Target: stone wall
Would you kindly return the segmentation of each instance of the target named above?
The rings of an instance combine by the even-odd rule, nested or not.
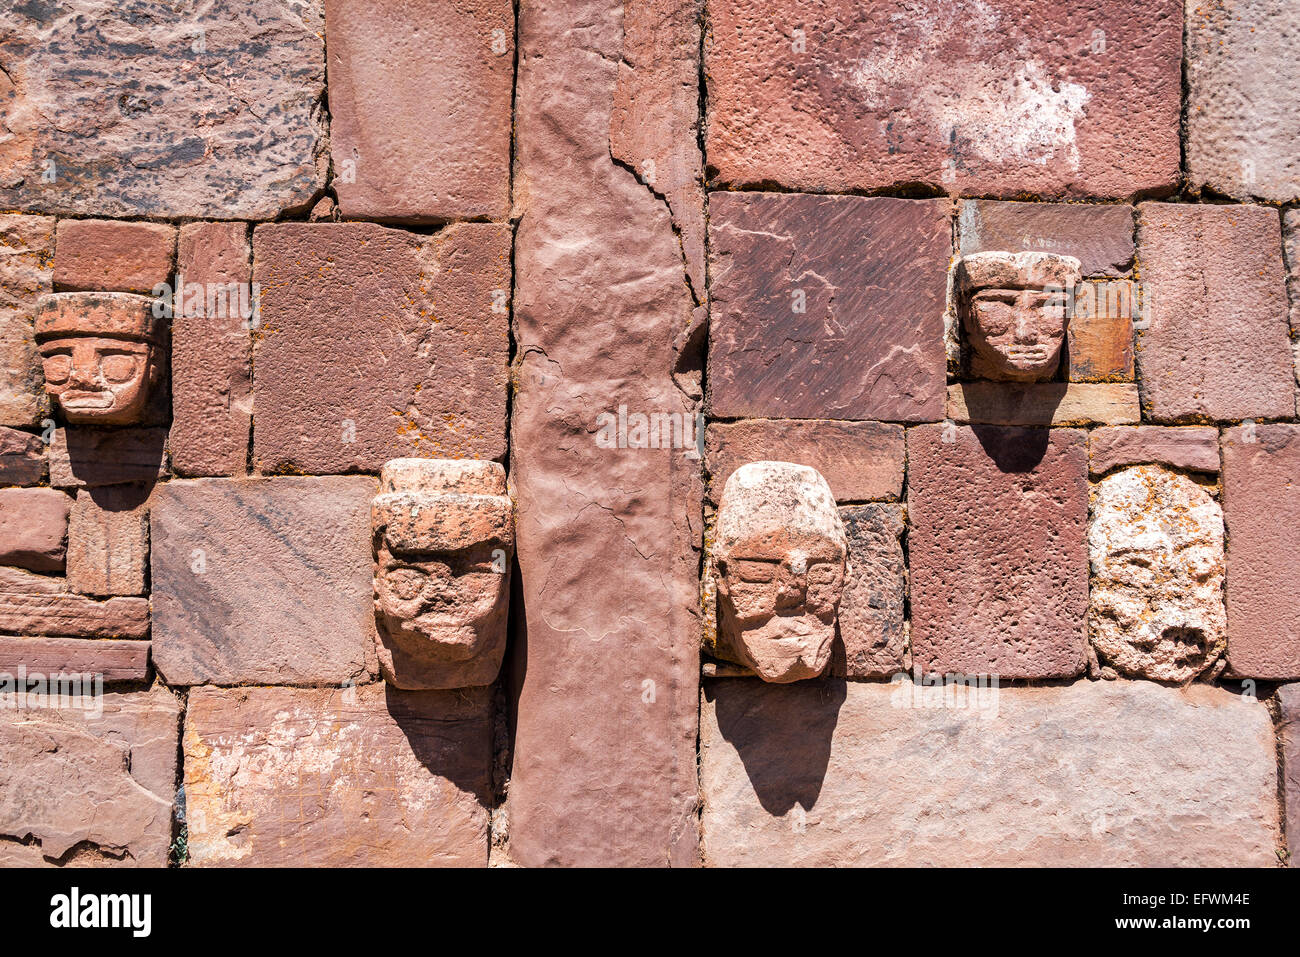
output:
[[[1300,9],[1285,0],[778,2],[747,0],[397,0],[59,1],[0,9],[0,864],[21,865],[1214,865],[1279,866],[1300,852],[1300,415],[1300,68],[1292,50]],[[493,572],[509,576],[506,660],[489,684],[409,686],[392,675],[377,603],[375,500],[393,459],[496,462],[506,472],[514,531]],[[789,683],[761,679],[737,648],[720,517],[730,480],[753,462],[794,463],[820,472],[846,551],[823,673]],[[1045,275],[1070,275],[1054,328],[1025,303],[1057,292]]]

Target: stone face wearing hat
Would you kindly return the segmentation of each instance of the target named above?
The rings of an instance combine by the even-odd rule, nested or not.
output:
[[[35,338],[42,360],[46,389],[69,424],[125,425],[139,422],[145,412],[151,390],[161,377],[164,350],[165,324],[154,312],[152,298],[133,294],[71,292],[43,295],[37,302],[35,316]]]
[[[1066,331],[1068,295],[1081,280],[1081,263],[1074,257],[1038,252],[991,252],[970,255],[958,262],[954,289],[969,350],[969,371],[972,378],[1022,382],[1050,380],[1057,371]]]
[[[442,689],[488,685],[498,676],[506,644],[509,578],[514,542],[513,510],[501,464],[464,460],[394,459],[383,465],[380,491],[372,503],[372,526],[375,555],[374,591],[380,668],[385,680],[402,690]]]

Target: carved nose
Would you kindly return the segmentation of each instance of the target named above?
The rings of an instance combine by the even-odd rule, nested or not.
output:
[[[69,376],[68,384],[75,387],[93,386],[97,385],[96,376],[93,369],[80,364],[74,364]]]
[[[791,573],[784,578],[778,591],[777,600],[777,608],[783,608],[796,607],[804,602],[806,594],[806,573]]]

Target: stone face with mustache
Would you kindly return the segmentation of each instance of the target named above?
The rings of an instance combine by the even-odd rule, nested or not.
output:
[[[461,460],[396,459],[385,464],[381,474],[381,488],[371,507],[375,554],[374,594],[381,673],[390,684],[408,690],[468,687],[490,684],[497,677],[505,651],[510,567],[514,541],[512,503],[507,493],[504,469],[498,463]]]
[[[847,541],[832,494],[824,478],[813,468],[784,462],[754,462],[737,469],[727,481],[719,505],[713,561],[716,570],[719,618],[719,650],[751,668],[765,681],[786,683],[822,674],[829,662],[846,571]]]
[[[124,293],[74,293],[44,295],[37,303],[35,329],[47,391],[69,424],[126,425],[140,422],[149,403],[150,391],[161,377],[165,332],[163,320],[153,314],[154,301],[148,297]]]
[[[969,348],[969,370],[971,378],[1026,382],[1050,380],[1058,369],[1067,320],[1067,290],[1072,290],[1081,280],[1080,262],[1072,257],[1036,252],[986,252],[965,257],[958,263],[954,288],[962,324]]]

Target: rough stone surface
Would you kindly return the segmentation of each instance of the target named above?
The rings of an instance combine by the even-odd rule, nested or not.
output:
[[[736,679],[707,682],[700,725],[704,863],[717,866],[931,865],[936,866],[1275,866],[1279,830],[1273,729],[1266,707],[1258,701],[1203,684],[1180,690],[1140,681],[1078,682],[1065,686],[962,691],[967,708],[917,706],[916,697],[927,689],[902,684],[825,682],[779,686]]]
[[[1000,675],[1002,679],[1066,677],[1081,673],[1084,665],[1088,595],[1086,529],[1088,506],[1086,433],[1072,429],[1047,430],[933,425],[908,430],[908,510],[913,662],[921,671]]]
[[[511,857],[522,864],[655,865],[698,863],[696,754],[699,658],[700,466],[676,450],[599,448],[594,442],[595,415],[618,407],[694,417],[698,411],[702,317],[691,295],[669,204],[611,156],[612,106],[629,46],[623,3],[612,0],[582,0],[569,4],[520,6],[515,195],[517,206],[515,330],[519,360],[512,414],[511,472],[517,495],[517,556],[520,586],[511,601],[521,631],[512,637],[510,670],[515,734],[508,807]],[[651,27],[674,37],[690,29],[691,6],[664,4],[664,18]],[[639,114],[668,102],[697,103],[694,71],[685,70],[690,93],[634,105]],[[694,152],[694,143],[678,140],[681,157]],[[645,38],[644,19],[634,35]]]
[[[1115,473],[1098,482],[1092,495],[1089,546],[1091,574],[1089,601],[1089,640],[1103,676],[1123,675],[1169,682],[1187,683],[1213,667],[1223,653],[1227,639],[1223,596],[1224,574],[1224,534],[1222,509],[1204,488],[1188,478],[1154,465],[1137,465]]]
[[[114,597],[103,600],[58,592],[45,593],[25,592],[0,592],[0,632],[22,635],[26,634],[94,638],[144,638],[149,634],[149,600],[139,597]]]
[[[868,504],[840,508],[840,513],[848,542],[848,564],[837,623],[838,639],[832,654],[831,673],[838,677],[865,677],[891,675],[905,668],[907,659],[907,634],[905,622],[905,604],[907,592],[907,571],[901,539],[904,531],[904,520],[901,505]]]
[[[1129,205],[1040,203],[967,200],[961,203],[959,217],[959,255],[964,256],[985,251],[1038,251],[1070,256],[1079,259],[1083,277],[1121,276],[1131,269],[1134,253],[1134,209]]]
[[[1260,206],[1145,203],[1139,207],[1138,250],[1142,279],[1150,292],[1149,327],[1138,333],[1137,363],[1145,410],[1151,420],[1162,422],[1288,417],[1295,414],[1295,378],[1287,327],[1288,313],[1278,211]]]
[[[1300,425],[1273,424],[1226,429],[1222,442],[1225,523],[1228,537],[1227,566],[1228,664],[1231,672],[1244,677],[1277,680],[1300,679],[1300,582],[1295,574],[1300,558]]]
[[[860,4],[847,0],[822,0],[814,5],[725,0],[710,5],[705,67],[709,78],[707,158],[716,179],[731,185],[774,183],[790,188],[839,192],[919,183],[967,194],[1127,197],[1139,191],[1172,188],[1178,180],[1183,15],[1180,0],[1163,0],[1136,6],[1128,0],[1100,0],[1047,7],[1029,0]]]
[[[1300,104],[1292,93],[1300,84],[1300,66],[1294,54],[1294,40],[1300,32],[1300,8],[1288,0],[1210,0],[1187,6],[1187,173],[1192,185],[1239,199],[1256,198],[1286,203],[1300,198],[1300,162],[1294,146],[1300,135]]]
[[[100,675],[105,683],[147,681],[150,645],[148,641],[46,637],[31,638],[0,636],[0,673],[15,675],[21,666],[29,676],[36,673],[47,675],[67,674]]]
[[[401,692],[379,683],[350,689],[249,688],[225,690],[202,688],[191,691],[185,721],[184,764],[189,854],[193,866],[291,866],[346,867],[485,866],[488,854],[488,811],[492,757],[491,695],[488,690]]]
[[[85,709],[0,709],[0,834],[15,840],[0,840],[0,866],[75,865],[165,867],[172,836],[172,803],[175,787],[181,705],[171,693],[161,688],[150,691],[104,695],[102,716]]]
[[[5,427],[0,425],[0,485],[32,485],[41,481],[45,473],[45,445],[37,435]]]
[[[144,594],[149,553],[147,489],[137,486],[112,486],[103,488],[79,490],[71,511],[68,530],[67,576],[70,587],[80,594],[103,596]]]
[[[121,5],[95,0],[63,0],[58,4],[8,4],[0,14],[0,58],[6,69],[0,84],[0,124],[8,134],[0,150],[0,207],[79,215],[268,219],[306,205],[325,183],[325,148],[323,24],[320,0],[289,4],[273,0],[227,0],[181,11],[165,0],[135,0]]]
[[[265,683],[284,684],[326,684],[358,679],[373,659],[374,624],[369,508],[378,483],[371,477],[292,478],[174,481],[158,489],[151,503],[150,554],[154,620],[154,659],[164,679],[172,685]]]
[[[255,348],[257,422],[254,431],[254,459],[261,471],[337,472],[378,469],[385,460],[402,456],[499,459],[505,455],[509,340],[507,300],[511,287],[511,235],[508,225],[457,223],[430,237],[366,223],[302,224],[261,225],[254,231],[254,279],[260,284],[262,324]]]
[[[1017,383],[974,381],[949,385],[947,392],[947,415],[952,421],[1014,426],[1116,425],[1138,423],[1141,416],[1138,387],[1132,383],[1065,383],[1061,382]]]
[[[1290,307],[1290,328],[1293,336],[1300,335],[1300,209],[1291,209],[1283,212],[1284,236],[1284,253],[1287,269],[1287,282]]]
[[[107,290],[149,294],[157,285],[169,282],[175,257],[177,232],[175,226],[160,223],[101,220],[63,220],[58,224],[53,281],[57,290],[92,291]]]
[[[508,214],[514,50],[514,11],[510,0],[477,0],[454,4],[417,0],[378,4],[365,0],[325,0],[334,185],[342,214],[349,218],[423,222],[476,217],[503,218]]]
[[[167,475],[166,452],[168,430],[164,428],[99,428],[75,427],[70,429],[58,428],[53,433],[49,453],[50,485],[61,488],[93,487],[129,483],[150,484]]]
[[[169,441],[173,469],[185,476],[242,474],[246,468],[252,407],[252,340],[249,328],[257,324],[251,288],[251,248],[245,223],[191,223],[181,227],[178,254],[178,276],[185,294],[172,320],[172,428]],[[188,304],[190,283],[201,297],[192,309]]]
[[[709,423],[706,432],[706,461],[711,499],[715,502],[731,473],[744,463],[764,460],[790,462],[815,468],[826,479],[838,503],[898,498],[902,491],[904,464],[904,429],[897,425],[872,422],[852,422],[760,419],[728,423]]]
[[[0,593],[13,594],[54,594],[68,591],[66,578],[34,573],[18,568],[0,565]]]
[[[37,426],[49,410],[33,336],[34,306],[38,298],[52,290],[55,226],[54,217],[0,214],[0,424],[8,426]],[[0,104],[4,100],[3,86],[8,78],[0,74]],[[0,117],[0,130],[6,125]]]
[[[1289,857],[1288,862],[1291,867],[1300,867],[1300,683],[1280,687],[1277,693],[1280,715],[1278,730],[1281,745],[1284,806]]]
[[[1089,433],[1090,471],[1097,476],[1117,467],[1140,464],[1157,464],[1194,471],[1216,473],[1220,470],[1219,436],[1217,428],[1203,427],[1117,426],[1096,428]]]
[[[712,312],[708,355],[711,413],[718,417],[770,417],[922,421],[941,417],[945,366],[942,321],[951,238],[946,206],[942,201],[763,193],[714,193],[710,202]]]
[[[1080,283],[1075,290],[1074,307],[1067,326],[1069,364],[1068,379],[1072,382],[1132,381],[1135,377],[1133,324],[1138,286],[1129,280]]]
[[[62,492],[46,488],[0,488],[0,564],[11,565],[42,572],[61,571],[65,564],[69,516],[72,500]]]

